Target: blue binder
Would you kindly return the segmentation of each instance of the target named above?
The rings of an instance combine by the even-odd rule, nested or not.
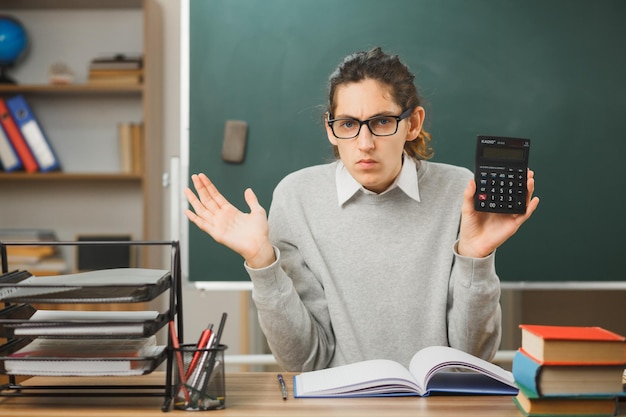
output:
[[[5,172],[10,172],[21,169],[23,166],[21,160],[18,156],[7,134],[0,125],[0,161],[2,168]]]
[[[18,95],[6,100],[6,103],[9,110],[38,163],[40,171],[45,172],[55,170],[60,168],[59,160],[44,132],[23,95]]]

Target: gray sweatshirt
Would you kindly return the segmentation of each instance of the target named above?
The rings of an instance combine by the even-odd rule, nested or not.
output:
[[[338,203],[335,175],[337,162],[306,168],[288,175],[276,187],[269,213],[270,235],[278,260],[264,269],[246,268],[253,283],[253,299],[257,308],[261,327],[278,362],[285,370],[304,371],[325,368],[364,360],[385,358],[395,360],[407,367],[414,352],[431,345],[451,346],[489,360],[498,349],[501,335],[500,284],[495,271],[495,254],[479,259],[460,256],[456,251],[463,193],[472,175],[468,169],[438,163],[419,161],[417,171],[420,201],[409,198],[399,187],[379,195],[359,191],[341,207]]]

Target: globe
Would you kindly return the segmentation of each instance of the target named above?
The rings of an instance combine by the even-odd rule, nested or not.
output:
[[[26,31],[20,22],[14,18],[6,15],[0,15],[0,83],[16,83],[13,79],[9,78],[5,73],[7,68],[14,66],[23,55],[26,49],[28,41]]]

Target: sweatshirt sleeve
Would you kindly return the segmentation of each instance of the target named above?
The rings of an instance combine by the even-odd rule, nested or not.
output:
[[[484,258],[472,258],[459,255],[455,243],[454,248],[455,259],[451,274],[448,303],[448,335],[450,346],[470,353],[487,360],[492,360],[500,345],[501,331],[500,284],[495,268],[495,252]]]
[[[328,366],[335,350],[335,340],[323,285],[308,267],[297,247],[292,243],[290,227],[279,199],[274,199],[269,217],[271,228],[271,239],[274,244],[277,261],[264,269],[253,269],[245,266],[253,284],[252,297],[258,312],[260,326],[277,361],[287,371],[305,371],[324,368]]]

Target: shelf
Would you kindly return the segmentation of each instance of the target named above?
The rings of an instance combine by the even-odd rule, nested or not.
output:
[[[140,0],[57,0],[53,2],[50,0],[3,0],[3,9],[44,9],[48,8],[61,9],[78,9],[82,8],[87,9],[136,8],[141,7],[142,1]],[[49,3],[55,3],[52,5]]]
[[[140,95],[144,89],[143,85],[128,85],[106,84],[101,85],[79,84],[58,85],[44,84],[25,84],[21,85],[0,85],[0,94],[10,94],[27,93],[68,95],[75,94],[108,94],[123,95],[125,94]]]
[[[0,183],[4,182],[15,181],[39,182],[44,181],[66,181],[71,182],[88,181],[92,181],[96,182],[100,181],[107,182],[113,181],[126,182],[140,182],[143,178],[141,174],[95,173],[66,173],[60,172],[34,173],[14,172],[12,173],[0,173]]]
[[[0,84],[0,97],[7,98],[22,94],[30,104],[61,163],[61,170],[50,172],[0,172],[0,228],[23,227],[53,228],[65,239],[85,234],[119,234],[141,239],[159,240],[163,234],[162,196],[164,191],[161,186],[163,121],[163,78],[162,61],[163,37],[161,0],[0,0],[0,10],[18,19],[28,32],[30,48],[22,61],[8,72],[19,84]],[[94,58],[116,53],[143,54],[143,83],[89,83],[89,65]],[[124,169],[120,141],[120,127],[121,123],[143,125],[138,158],[132,158],[138,170]],[[48,79],[48,68],[57,62],[66,64],[75,74],[73,84],[51,84]],[[159,250],[143,248],[137,254],[136,265],[158,267],[163,263]],[[66,208],[78,206],[100,219],[96,225],[89,216],[76,215],[75,211]],[[46,213],[33,210],[40,200],[46,200]],[[71,265],[75,256],[72,250],[65,255]],[[25,201],[32,202],[24,209]]]

